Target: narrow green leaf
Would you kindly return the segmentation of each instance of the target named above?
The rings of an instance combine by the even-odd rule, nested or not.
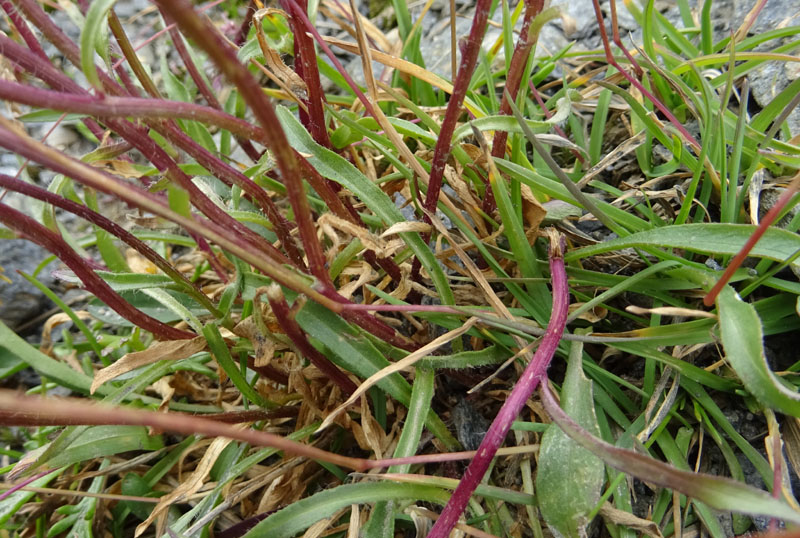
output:
[[[795,388],[774,375],[769,368],[764,352],[762,322],[753,306],[743,301],[730,286],[725,286],[716,301],[719,311],[721,337],[727,360],[741,379],[745,387],[761,403],[766,406],[796,417],[800,417],[800,395]]]
[[[113,425],[111,426],[101,426],[87,427],[76,440],[65,449],[60,451],[46,462],[49,467],[60,467],[97,458],[135,450],[157,450],[164,447],[161,435],[151,436],[148,432],[148,428],[141,426],[125,426]],[[50,443],[26,454],[26,458],[34,460],[47,449]]]
[[[94,59],[95,50],[107,50],[107,35],[105,23],[106,16],[117,0],[95,0],[90,6],[82,29],[80,38],[81,68],[88,81],[98,90],[102,90],[102,85],[100,81]]]
[[[303,531],[316,522],[330,516],[343,508],[356,504],[408,499],[418,502],[422,501],[440,504],[445,504],[450,495],[439,488],[414,484],[361,482],[357,484],[350,484],[323,491],[298,501],[275,513],[259,523],[244,536],[244,538],[290,538]]]
[[[208,341],[209,347],[218,363],[241,393],[251,401],[262,407],[269,408],[275,407],[275,404],[267,401],[249,384],[242,374],[238,366],[233,360],[227,345],[224,341],[217,327],[214,323],[208,323],[203,329],[203,334]]]
[[[536,479],[536,488],[542,515],[555,536],[572,537],[587,536],[586,527],[590,522],[587,517],[599,500],[605,478],[605,470],[602,460],[568,437],[560,428],[549,428],[543,435],[540,448]],[[592,382],[584,376],[582,369],[582,342],[572,342],[565,379],[561,394],[561,405],[565,412],[594,436],[599,437],[600,431],[594,407]]]
[[[412,393],[407,415],[393,457],[398,458],[409,457],[416,454],[424,427],[424,420],[430,410],[431,402],[434,392],[434,370],[418,366],[412,388]],[[391,538],[395,536],[394,531],[394,516],[395,506],[392,501],[376,503],[364,528],[363,535],[373,537]],[[410,464],[393,466],[388,469],[388,473],[406,473],[410,471]]]
[[[170,209],[182,216],[189,217],[191,216],[191,204],[188,192],[182,188],[170,183],[168,187],[168,201]]]
[[[735,255],[755,231],[756,226],[740,224],[702,223],[660,227],[636,233],[629,236],[606,241],[569,252],[565,255],[565,260],[572,261],[605,252],[633,247],[649,247],[685,249],[690,251],[724,255]],[[789,231],[777,228],[769,228],[762,238],[751,251],[751,256],[761,257],[778,261],[782,261],[792,256],[800,247],[800,236]],[[800,266],[797,262],[793,265]]]

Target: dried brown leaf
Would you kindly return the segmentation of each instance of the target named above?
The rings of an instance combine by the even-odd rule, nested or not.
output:
[[[600,509],[599,514],[607,521],[619,525],[626,526],[632,529],[643,533],[652,538],[664,538],[657,524],[653,521],[640,518],[630,513],[613,507],[610,503],[606,502]]]
[[[233,440],[228,438],[218,437],[211,444],[206,451],[192,474],[170,493],[161,498],[148,518],[136,528],[135,537],[139,536],[159,517],[164,516],[171,505],[181,501],[199,491],[217,459],[221,453]],[[157,535],[161,536],[163,532],[157,532]]]
[[[439,347],[459,337],[470,329],[478,321],[477,318],[470,318],[460,327],[448,332],[400,360],[390,365],[375,373],[362,383],[358,388],[349,398],[326,417],[316,432],[321,431],[328,427],[334,420],[337,416],[354,403],[372,386],[380,380],[393,373],[409,368],[415,363],[431,353]]]
[[[43,326],[43,330],[40,347],[40,351],[45,354],[50,355],[52,348],[52,330],[63,323],[71,322],[71,318],[67,314],[62,312],[49,317]],[[77,317],[82,320],[90,318],[91,316],[89,312],[81,310],[74,312]],[[83,372],[79,368],[78,372]]]
[[[186,358],[205,349],[208,344],[203,336],[199,336],[189,340],[161,341],[155,342],[148,348],[142,351],[129,353],[111,365],[95,373],[90,392],[94,393],[98,387],[107,381],[127,372],[131,371],[142,366],[166,359],[175,360]]]

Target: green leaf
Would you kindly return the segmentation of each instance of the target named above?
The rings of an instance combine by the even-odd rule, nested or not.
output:
[[[800,513],[790,507],[766,492],[728,478],[686,471],[637,452],[616,447],[590,434],[568,416],[558,405],[549,390],[543,385],[542,392],[545,409],[557,425],[574,440],[602,459],[608,465],[642,480],[680,492],[717,510],[779,518],[791,523],[800,523]]]
[[[24,369],[27,365],[17,354],[13,353],[8,349],[4,347],[0,347],[0,379],[4,379]]]
[[[514,117],[507,115],[499,115],[497,116],[489,116],[475,119],[458,127],[454,132],[452,144],[454,144],[467,137],[472,135],[472,129],[470,124],[481,131],[502,130],[522,134],[523,130]],[[555,125],[563,123],[568,117],[571,110],[571,105],[573,101],[580,99],[580,94],[574,90],[568,90],[568,95],[558,99],[556,103],[556,112],[549,118],[545,120],[535,120],[525,119],[528,125],[536,134],[547,132]]]
[[[605,467],[600,459],[571,439],[559,428],[549,428],[543,435],[540,448],[536,484],[541,513],[554,535],[568,537],[586,536],[586,526],[591,522],[586,518],[598,502],[605,478]],[[563,410],[578,423],[595,436],[599,436],[600,432],[594,407],[592,382],[584,376],[582,369],[582,343],[572,342],[565,380],[561,394],[561,403]]]
[[[450,495],[439,488],[414,484],[361,482],[356,484],[350,484],[323,491],[294,503],[279,511],[260,522],[243,537],[248,538],[290,538],[303,531],[316,522],[332,515],[343,508],[356,504],[408,499],[418,502],[427,502],[445,504]]]
[[[110,287],[116,291],[125,291],[138,290],[152,288],[164,288],[176,284],[169,276],[161,274],[133,273],[114,273],[106,271],[96,271],[96,274],[102,278]]]
[[[86,114],[69,113],[65,115],[63,111],[48,109],[41,109],[24,114],[16,117],[17,120],[27,123],[30,122],[51,122],[60,121],[65,124],[88,117]]]
[[[100,81],[94,59],[94,52],[99,51],[102,57],[106,57],[108,48],[107,35],[105,20],[108,13],[117,0],[95,0],[89,8],[81,33],[80,40],[81,68],[88,81],[98,90],[102,90],[102,85]]]
[[[122,479],[121,490],[122,495],[139,497],[150,496],[154,496],[151,488],[147,481],[135,473],[129,473]],[[123,501],[122,504],[126,507],[138,518],[143,521],[147,519],[155,505],[144,502],[134,501]]]
[[[37,494],[35,491],[23,490],[18,490],[0,501],[0,526],[4,525],[14,515]],[[37,488],[42,488],[51,482],[59,475],[64,472],[64,469],[58,469],[35,480],[27,485]]]
[[[171,183],[168,185],[168,201],[170,209],[182,216],[187,217],[191,217],[191,204],[189,194],[186,190]]]
[[[60,467],[97,458],[135,450],[144,450],[148,451],[157,450],[163,447],[163,441],[160,435],[152,436],[148,434],[148,428],[141,426],[128,426],[113,425],[109,426],[101,426],[87,427],[77,439],[65,450],[60,451],[46,462],[49,467]],[[25,457],[34,460],[47,449],[49,443],[28,453]]]
[[[755,231],[757,227],[753,225],[713,223],[701,223],[659,227],[575,250],[565,254],[565,260],[572,261],[596,255],[600,253],[634,247],[676,248],[699,252],[723,255],[735,255]],[[787,230],[770,227],[749,255],[779,261],[784,261],[793,255],[800,247],[800,236]],[[800,267],[800,261],[793,264]]]
[[[416,454],[424,427],[424,419],[429,413],[434,392],[434,370],[421,367],[417,367],[407,416],[393,455],[394,458],[410,457]],[[391,502],[376,503],[363,530],[365,536],[390,538],[394,536],[394,519],[395,505]],[[388,469],[388,473],[408,473],[411,468],[410,464],[393,466]]]
[[[730,286],[725,286],[716,301],[719,311],[721,337],[727,360],[742,381],[745,387],[759,402],[765,406],[800,418],[800,396],[795,388],[774,375],[769,368],[764,352],[762,323],[754,307],[743,301]]]
[[[227,345],[224,341],[216,325],[211,322],[204,327],[202,331],[208,342],[209,347],[218,363],[241,393],[247,398],[258,405],[267,408],[272,408],[276,406],[263,398],[247,381],[244,377],[238,366],[233,360]]]

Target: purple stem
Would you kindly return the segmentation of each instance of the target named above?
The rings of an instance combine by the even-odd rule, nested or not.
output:
[[[9,0],[0,0],[0,4],[8,15],[11,21],[30,50],[49,64],[49,60],[41,45],[17,10]],[[102,139],[103,133],[103,129],[93,120],[89,118],[84,118],[83,122],[96,138]]]
[[[12,23],[30,50],[45,60],[50,61],[39,41],[31,31],[27,24],[16,9],[9,0],[0,0],[0,4],[7,14]]]
[[[270,278],[290,289],[306,295],[334,312],[341,312],[341,303],[330,299],[307,284],[304,277],[275,263],[260,250],[253,247],[245,238],[233,233],[221,223],[190,216],[183,216],[172,211],[167,205],[163,197],[121,181],[95,168],[67,156],[16,131],[12,131],[4,127],[4,122],[0,120],[0,146],[93,188],[112,195],[135,206],[179,224],[183,229],[196,231],[258,269]]]
[[[198,249],[205,254],[210,266],[218,276],[223,284],[227,284],[230,280],[222,264],[217,256],[213,251],[211,247],[204,237],[189,229],[188,232],[197,245]]]
[[[23,480],[17,484],[11,486],[4,492],[0,494],[0,501],[4,500],[13,493],[22,489],[29,485],[33,482],[52,472],[52,469],[48,469],[35,474]]]
[[[505,84],[506,89],[513,99],[516,99],[530,52],[535,42],[530,35],[530,26],[533,20],[541,11],[544,4],[544,0],[525,0],[525,10],[523,22],[519,38],[512,56]],[[499,159],[505,155],[506,143],[508,135],[507,131],[497,130],[495,134],[492,146],[492,156]],[[500,107],[499,114],[508,115],[512,112],[504,91]],[[486,213],[491,214],[491,210]]]
[[[194,83],[209,105],[214,109],[221,111],[224,110],[211,88],[206,83],[199,70],[192,59],[187,49],[182,36],[174,25],[169,25],[169,32],[175,48],[182,60],[188,72]],[[256,162],[260,159],[261,154],[253,145],[248,138],[240,135],[235,135],[237,142],[250,159]],[[170,22],[165,15],[165,21]]]
[[[461,47],[461,60],[454,86],[439,133],[434,151],[428,188],[424,205],[425,209],[433,215],[438,200],[446,162],[449,155],[453,133],[474,71],[487,25],[489,9],[491,5],[491,0],[477,0],[472,25],[468,39]],[[430,223],[429,217],[425,215],[425,221]]]
[[[0,98],[36,107],[55,109],[59,111],[86,114],[104,118],[123,117],[133,117],[149,119],[183,119],[197,121],[227,130],[236,135],[264,143],[268,139],[263,130],[239,118],[209,107],[181,101],[173,101],[155,98],[117,97],[113,96],[97,97],[84,93],[82,89],[58,91],[39,88],[6,80],[0,80]],[[50,86],[51,80],[45,79]]]
[[[325,357],[322,353],[312,346],[291,312],[288,304],[279,286],[273,285],[268,288],[266,292],[267,298],[279,324],[285,333],[292,341],[301,353],[322,372],[328,376],[349,397],[357,388],[354,382]]]
[[[288,5],[293,14],[304,24],[305,30],[311,33],[319,45],[345,80],[357,97],[363,104],[367,113],[371,116],[377,119],[371,102],[361,90],[344,67],[308,18],[305,12],[300,8],[295,0],[289,0]]]
[[[545,333],[537,350],[500,410],[480,445],[475,456],[469,465],[464,475],[428,536],[428,538],[447,538],[463,512],[471,496],[486,472],[494,455],[502,444],[513,422],[546,374],[547,369],[557,348],[565,329],[569,302],[569,292],[563,258],[564,241],[557,233],[551,232],[550,236],[551,242],[549,256],[553,295],[552,314]]]
[[[447,159],[450,153],[452,137],[458,118],[461,114],[462,107],[477,61],[487,24],[491,0],[477,0],[470,33],[467,41],[461,45],[461,59],[454,85],[437,140],[432,161],[426,197],[422,206],[427,210],[424,216],[424,222],[431,223],[428,213],[433,214],[436,209],[442,184],[443,176]],[[419,279],[421,263],[416,257],[412,265],[411,277],[414,281]],[[430,238],[430,234],[423,234],[423,240],[427,243]]]
[[[592,0],[595,12],[599,25],[599,29],[605,52],[607,62],[618,70],[621,74],[662,112],[682,135],[687,142],[691,144],[699,154],[701,146],[697,141],[665,106],[634,77],[632,76],[617,62],[612,53],[611,48],[599,2],[599,0]],[[626,49],[622,47],[623,50],[627,53]]]
[[[280,0],[281,6],[289,15],[289,19],[294,35],[295,59],[295,72],[306,82],[307,96],[303,101],[306,105],[308,113],[301,112],[301,118],[305,115],[305,126],[317,143],[331,150],[332,148],[325,122],[324,109],[325,97],[323,93],[317,63],[316,53],[313,40],[304,30],[303,20],[298,19],[296,14],[298,10],[293,10],[289,4],[296,0]],[[305,13],[307,6],[307,0],[297,0],[300,8]]]
[[[251,26],[253,17],[257,8],[254,0],[251,0],[246,10],[245,16],[233,44],[240,48],[245,42]]]
[[[293,210],[308,260],[309,269],[321,285],[320,293],[341,304],[347,302],[335,291],[326,267],[324,254],[316,233],[316,228],[302,182],[302,159],[292,150],[276,116],[273,106],[256,80],[238,60],[236,53],[209,22],[198,15],[188,0],[158,0],[158,4],[178,23],[184,33],[206,52],[228,79],[236,86],[258,120],[261,124],[268,139],[268,146],[273,152]],[[347,316],[365,329],[390,342],[405,342],[405,349],[411,344],[386,325],[367,313],[353,312]]]
[[[735,272],[741,265],[752,249],[778,217],[782,211],[791,199],[800,188],[800,172],[794,176],[786,189],[760,222],[758,227],[748,239],[741,249],[730,262],[720,278],[708,293],[704,297],[703,301],[705,306],[712,306],[721,290],[729,281]]]
[[[191,2],[187,0],[158,0],[157,4],[176,21],[184,34],[205,51],[221,71],[238,89],[264,130],[268,147],[272,150],[294,212],[299,232],[306,254],[310,271],[324,286],[332,285],[325,264],[325,257],[316,233],[316,229],[308,200],[303,187],[301,170],[294,153],[290,146],[271,103],[256,80],[238,59],[235,51],[230,45],[217,31],[208,20],[199,16],[195,11]]]
[[[220,317],[222,315],[204,293],[184,275],[178,271],[165,259],[145,243],[125,229],[109,219],[85,206],[58,195],[47,190],[6,175],[0,173],[0,187],[14,191],[43,201],[72,213],[84,219],[114,235],[133,248],[174,280],[182,285],[186,291],[201,303],[206,308],[216,316]]]
[[[214,204],[191,180],[153,139],[149,137],[146,131],[125,120],[110,118],[105,121],[110,128],[118,133],[146,156],[152,164],[189,193],[192,203],[212,220],[234,230],[256,248],[267,251],[279,264],[286,261],[284,256],[267,241]],[[50,85],[60,90],[85,95],[86,91],[50,64],[8,38],[0,34],[0,53]],[[30,19],[47,35],[54,44],[65,44],[62,52],[74,63],[79,64],[79,52],[76,45],[63,34],[41,10],[39,6],[26,0],[17,0]],[[125,92],[103,70],[97,70],[106,89],[114,93]]]
[[[620,36],[617,16],[616,7],[616,0],[610,0],[610,10],[612,25],[612,38],[615,44],[617,44],[631,64],[638,79],[640,79],[644,76],[644,72],[638,63],[623,44]]]
[[[153,128],[174,144],[185,151],[216,177],[228,185],[237,185],[258,204],[273,224],[274,230],[284,247],[292,263],[298,268],[305,271],[306,267],[301,251],[292,235],[292,225],[279,211],[277,207],[266,191],[242,173],[218,158],[191,138],[173,122],[163,122]],[[271,256],[281,264],[287,261],[280,252],[270,244],[268,250]]]
[[[141,328],[152,333],[159,340],[178,340],[195,338],[194,333],[177,329],[147,315],[135,308],[118,294],[89,267],[88,263],[84,260],[64,241],[62,237],[23,213],[0,202],[0,221],[19,235],[41,246],[54,254],[73,271],[87,289],[119,315]]]

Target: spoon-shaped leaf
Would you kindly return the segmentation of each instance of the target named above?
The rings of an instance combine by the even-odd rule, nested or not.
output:
[[[633,451],[616,447],[592,435],[575,422],[560,408],[547,384],[543,384],[540,391],[545,409],[556,424],[575,441],[602,459],[608,465],[638,478],[682,493],[706,504],[710,507],[719,510],[778,518],[793,523],[800,523],[800,512],[794,510],[782,502],[773,498],[766,492],[728,478],[684,471],[678,469],[670,465]]]
[[[554,535],[569,537],[586,536],[586,526],[591,522],[586,518],[598,502],[605,477],[603,461],[568,437],[560,428],[549,428],[542,437],[537,470],[536,485],[541,513]],[[583,427],[594,435],[599,437],[599,429],[594,407],[592,382],[584,376],[582,369],[582,342],[572,342],[567,371],[561,394],[561,404],[564,411]]]
[[[744,302],[730,286],[724,286],[717,299],[722,343],[728,361],[742,381],[746,389],[763,405],[800,418],[800,395],[794,389],[787,386],[769,370],[764,352],[762,323],[755,309],[751,304]]]

